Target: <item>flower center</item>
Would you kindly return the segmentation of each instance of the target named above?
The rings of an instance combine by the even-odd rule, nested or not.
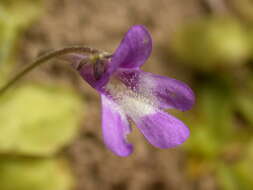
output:
[[[124,83],[117,78],[116,77],[112,77],[106,86],[106,89],[112,97],[114,101],[118,104],[123,111],[134,120],[146,115],[152,114],[156,112],[156,108],[151,98],[146,94],[138,93],[137,90],[131,88],[126,86]]]

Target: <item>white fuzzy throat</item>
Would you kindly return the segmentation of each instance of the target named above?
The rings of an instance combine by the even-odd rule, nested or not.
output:
[[[147,115],[155,113],[157,110],[152,97],[151,94],[147,93],[148,92],[142,93],[137,93],[135,89],[131,89],[129,88],[122,82],[116,78],[112,78],[106,87],[106,90],[110,93],[114,100],[125,113],[127,115],[133,119],[134,120],[135,120],[144,116]]]

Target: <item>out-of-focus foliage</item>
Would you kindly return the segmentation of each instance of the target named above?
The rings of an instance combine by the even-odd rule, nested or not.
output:
[[[252,95],[253,93],[253,89],[251,90],[250,90],[246,93],[247,92],[239,93],[238,92],[237,101],[236,101],[239,111],[240,109],[240,112],[244,117],[251,125],[253,128],[253,99]]]
[[[191,137],[185,145],[185,148],[189,154],[188,171],[195,179],[204,174],[215,175],[216,181],[220,189],[225,190],[249,190],[253,189],[252,160],[252,155],[253,99],[253,85],[252,80],[253,72],[251,64],[253,57],[253,31],[251,26],[237,19],[228,17],[214,17],[203,18],[178,30],[173,37],[173,42],[171,46],[177,58],[189,66],[193,71],[195,91],[197,95],[197,102],[192,117],[188,118],[191,129]]]
[[[253,1],[251,0],[239,0],[241,1],[235,0],[231,0],[232,5],[233,7],[240,15],[241,16],[248,21],[251,21],[249,22],[253,23]]]
[[[22,33],[22,31],[26,29],[42,12],[42,0],[1,0],[0,5],[0,67],[2,67],[2,64],[6,64],[10,59],[11,52],[13,49],[18,38]]]
[[[2,0],[0,5],[1,11],[0,15],[1,21],[10,24],[8,25],[13,25],[18,29],[22,29],[28,26],[39,16],[42,10],[42,0],[18,0],[20,1],[14,0]]]
[[[36,84],[35,82],[31,84],[26,83],[17,87],[0,97],[0,190],[69,190],[73,188],[72,174],[67,163],[58,157],[56,153],[60,152],[64,146],[69,145],[77,133],[82,113],[84,112],[83,103],[77,93],[66,86],[60,86],[56,84]],[[15,67],[15,47],[22,34],[38,17],[43,11],[43,0],[1,0],[0,5],[0,85],[6,84],[6,78],[11,78],[12,69]]]
[[[84,110],[82,106],[83,105],[79,97],[72,91],[65,88],[58,87],[55,85],[48,86],[36,85],[26,85],[13,90],[5,96],[0,97],[0,124],[1,122],[0,131],[0,152],[5,153],[15,153],[29,155],[50,155],[58,151],[63,146],[70,142],[78,131],[78,126],[80,119],[80,117]]]
[[[213,70],[222,67],[233,65],[243,64],[244,60],[248,58],[250,50],[249,37],[246,29],[238,20],[230,18],[214,18],[210,17],[212,18],[203,19],[193,24],[189,24],[177,32],[173,38],[174,40],[172,44],[174,50],[179,58],[188,63],[199,69],[209,70]]]
[[[227,167],[224,163],[220,163],[218,166],[217,170],[217,174],[218,182],[223,190],[238,190],[240,189],[239,186],[237,179],[234,173],[232,168],[228,166]]]
[[[73,180],[69,170],[67,164],[64,160],[47,158],[46,159],[30,158],[22,158],[2,157],[0,160],[0,189],[3,190],[68,190],[72,189],[73,185]]]
[[[251,190],[253,186],[252,174],[253,166],[252,168],[253,154],[253,149],[252,142],[250,142],[241,156],[241,159],[236,163],[227,164],[223,162],[219,163],[217,166],[217,176],[218,182],[223,190],[242,190],[240,189],[247,190]]]
[[[243,157],[241,161],[237,163],[238,164],[234,167],[235,169],[235,174],[237,178],[238,183],[240,186],[239,190],[240,189],[251,190],[253,186],[253,181],[252,172],[253,168],[252,164],[253,160],[253,141],[249,143],[245,152],[242,156]]]
[[[235,127],[233,123],[232,91],[225,81],[221,79],[216,79],[216,80],[207,78],[209,79],[203,80],[199,87],[196,108],[197,112],[195,116],[196,118],[191,121],[191,125],[194,126],[192,130],[192,137],[189,143],[186,143],[186,146],[192,153],[197,154],[201,157],[205,159],[212,159],[216,157],[223,151],[224,145],[228,140],[232,139],[235,132]]]

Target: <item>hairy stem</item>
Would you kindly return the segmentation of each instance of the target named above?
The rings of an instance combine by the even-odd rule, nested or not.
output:
[[[15,76],[1,88],[0,89],[0,95],[1,95],[5,92],[15,83],[21,78],[38,66],[50,60],[50,59],[62,56],[66,54],[73,53],[85,53],[92,54],[101,53],[98,50],[87,47],[79,46],[75,46],[77,47],[70,47],[64,48],[57,50],[52,51],[44,54],[40,56],[33,62],[25,68]]]

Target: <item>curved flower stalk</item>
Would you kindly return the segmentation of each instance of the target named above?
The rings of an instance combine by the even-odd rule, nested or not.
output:
[[[194,103],[194,94],[190,88],[185,84],[174,79],[153,74],[142,71],[140,68],[150,56],[152,48],[152,40],[150,34],[144,26],[137,25],[132,27],[127,33],[119,46],[109,59],[104,56],[97,56],[89,57],[79,54],[71,54],[63,58],[73,63],[75,69],[79,72],[83,79],[96,89],[101,96],[102,106],[102,126],[104,142],[111,151],[120,156],[127,156],[133,152],[133,146],[125,139],[131,130],[129,120],[134,121],[137,127],[151,144],[159,148],[170,148],[175,147],[183,143],[189,137],[189,130],[184,123],[162,110],[173,108],[183,111],[190,109]]]
[[[127,136],[131,131],[129,120],[134,121],[137,127],[151,144],[159,148],[170,148],[175,147],[183,143],[189,136],[189,130],[184,123],[162,110],[167,109],[177,109],[183,111],[190,109],[195,101],[194,94],[190,88],[184,83],[171,78],[165,77],[142,71],[140,68],[146,61],[151,54],[152,46],[152,40],[150,34],[144,26],[137,25],[132,27],[126,34],[124,38],[114,54],[110,54],[86,47],[73,47],[65,48],[53,51],[41,56],[30,65],[19,73],[0,89],[0,95],[7,91],[12,85],[29,72],[38,66],[53,58],[59,58],[72,63],[73,67],[78,71],[84,80],[90,84],[101,95],[102,107],[102,126],[104,141],[107,147],[118,156],[127,156],[131,154],[133,150],[133,146],[127,141]]]

